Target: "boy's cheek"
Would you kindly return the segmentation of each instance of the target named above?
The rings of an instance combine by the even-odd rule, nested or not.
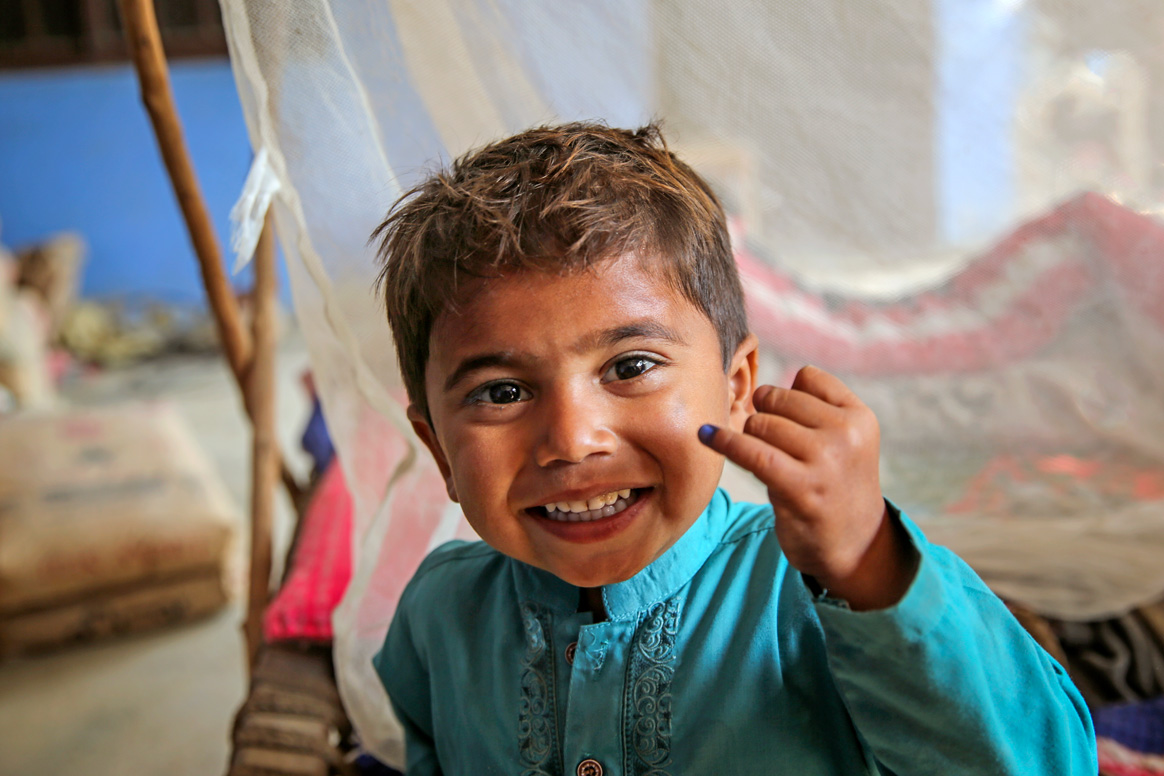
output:
[[[706,423],[726,424],[729,420],[734,404],[730,381],[717,365],[711,365],[686,377],[684,382],[668,393],[665,405],[657,407],[653,413],[654,419],[666,417],[670,426],[695,424],[694,429]]]
[[[721,461],[723,457],[699,441],[698,430],[702,425],[709,423],[720,426],[740,424],[741,430],[746,417],[742,416],[737,420],[726,402],[692,401],[690,396],[677,396],[660,412],[643,414],[640,419],[644,433],[653,436],[655,453],[672,460],[674,465],[689,469],[688,475],[698,475],[710,463]],[[721,372],[717,378],[724,379]]]

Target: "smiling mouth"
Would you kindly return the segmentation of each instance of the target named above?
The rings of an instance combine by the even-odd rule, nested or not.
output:
[[[591,522],[616,515],[634,504],[645,490],[643,489],[623,489],[590,499],[586,501],[552,503],[530,510],[540,516],[558,522]]]

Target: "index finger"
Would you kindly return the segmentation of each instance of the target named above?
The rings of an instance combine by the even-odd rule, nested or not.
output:
[[[704,444],[753,474],[768,488],[774,490],[783,490],[783,484],[800,474],[805,464],[780,448],[749,434],[705,424],[699,430],[699,438]]]

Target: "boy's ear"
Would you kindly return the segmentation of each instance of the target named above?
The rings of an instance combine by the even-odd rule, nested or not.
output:
[[[757,386],[758,372],[758,339],[755,334],[749,333],[737,348],[728,369],[729,399],[730,399],[729,416],[732,429],[741,432],[748,417],[755,413],[752,397]]]
[[[433,429],[426,416],[415,404],[410,404],[407,409],[407,416],[415,432],[431,453],[446,484],[446,489],[450,499],[455,502],[459,502],[451,474],[451,468]]]

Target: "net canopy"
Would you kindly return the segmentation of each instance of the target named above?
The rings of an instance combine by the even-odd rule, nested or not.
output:
[[[389,763],[400,763],[401,739],[369,660],[379,646],[405,582],[426,552],[448,538],[473,536],[408,427],[389,329],[373,288],[378,268],[368,238],[399,194],[427,172],[471,148],[536,124],[579,119],[631,127],[659,119],[672,146],[714,185],[728,210],[765,380],[786,385],[798,367],[810,362],[841,376],[878,414],[883,431],[883,489],[937,540],[961,554],[998,593],[1052,617],[1086,619],[1117,615],[1164,592],[1164,248],[1164,228],[1156,218],[1164,186],[1164,5],[1156,0],[885,0],[880,3],[642,0],[547,3],[530,0],[222,0],[232,60],[256,158],[252,200],[271,200],[315,377],[355,505],[356,573],[336,618],[336,663],[345,704],[366,744]],[[729,468],[724,484],[743,498],[765,499],[756,482]]]

